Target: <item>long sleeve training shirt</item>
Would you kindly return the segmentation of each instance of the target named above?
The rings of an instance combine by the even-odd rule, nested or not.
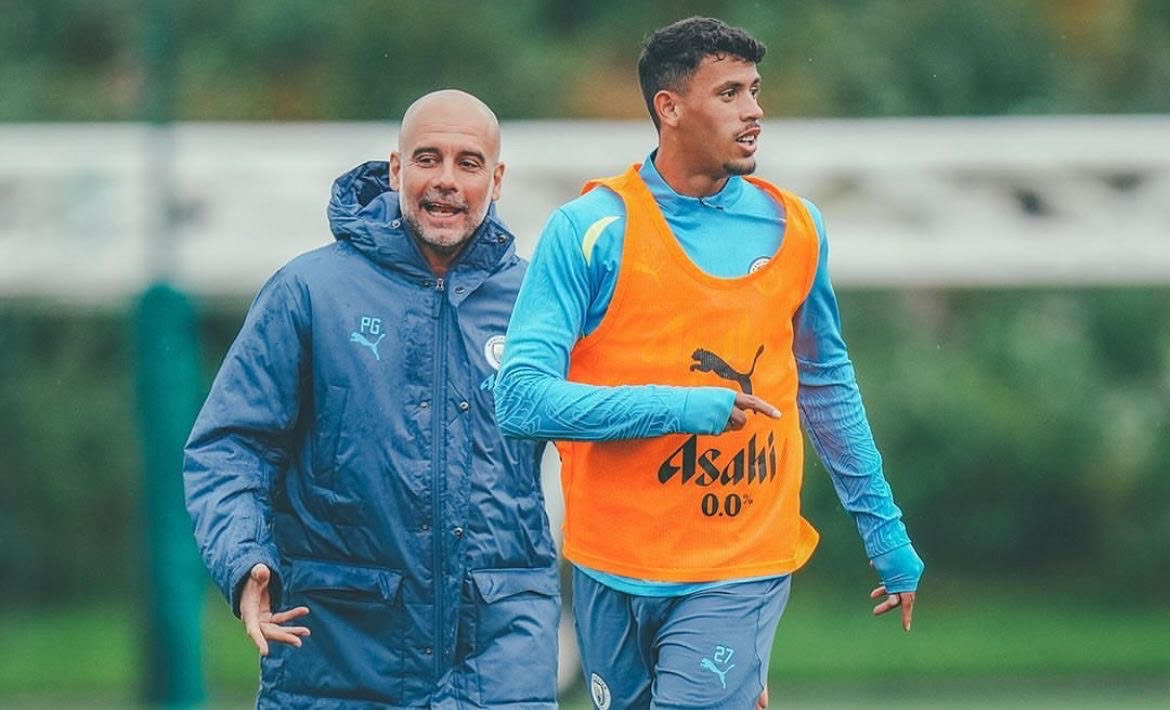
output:
[[[736,392],[728,388],[645,385],[606,387],[566,381],[571,352],[577,341],[599,327],[612,299],[620,267],[625,227],[625,207],[618,195],[600,187],[564,205],[551,216],[538,243],[510,321],[502,365],[494,384],[498,423],[506,435],[542,439],[600,441],[648,437],[680,432],[714,435],[726,428]],[[914,551],[886,481],[842,334],[836,298],[829,278],[828,243],[820,211],[806,199],[818,233],[819,261],[811,291],[794,318],[794,351],[798,372],[797,404],[804,429],[828,471],[843,507],[854,517],[867,553],[890,592],[915,590],[923,565]],[[654,168],[653,152],[640,168],[641,175],[684,251],[702,270],[721,278],[741,277],[765,263],[780,247],[786,221],[782,206],[757,187],[734,175],[717,194],[699,198],[677,194]],[[682,584],[633,579],[578,566],[581,571],[617,590],[640,595],[675,596],[741,580]]]

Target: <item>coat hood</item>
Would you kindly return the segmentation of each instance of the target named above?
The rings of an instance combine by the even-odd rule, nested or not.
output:
[[[389,164],[385,161],[368,161],[337,177],[333,184],[327,214],[333,236],[339,241],[347,241],[366,256],[382,265],[396,270],[429,275],[430,270],[401,215],[398,193],[389,187]],[[498,219],[493,201],[483,222],[471,238],[471,242],[452,266],[452,270],[479,270],[489,273],[515,260],[514,237]]]

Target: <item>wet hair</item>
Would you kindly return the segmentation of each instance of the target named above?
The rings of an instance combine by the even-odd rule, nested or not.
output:
[[[764,58],[766,47],[744,29],[731,26],[715,18],[695,16],[680,20],[654,31],[643,42],[638,62],[639,79],[644,99],[656,129],[660,123],[653,103],[654,97],[660,90],[683,91],[705,57],[713,55],[720,57],[731,56],[756,65]]]

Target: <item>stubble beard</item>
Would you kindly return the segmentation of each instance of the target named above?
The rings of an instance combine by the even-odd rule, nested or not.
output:
[[[742,160],[732,161],[725,162],[722,167],[727,174],[733,176],[738,176],[749,175],[755,172],[757,166],[755,158],[747,158]]]
[[[437,253],[444,256],[450,256],[455,254],[465,247],[478,231],[486,219],[491,206],[490,202],[483,204],[478,214],[472,214],[470,204],[465,207],[463,230],[454,235],[438,235],[428,231],[421,222],[419,212],[406,209],[406,205],[400,201],[400,209],[402,217],[415,238]]]
[[[457,253],[475,233],[477,227],[471,227],[456,235],[442,236],[431,233],[412,215],[404,215],[405,220],[413,236],[437,253],[447,256]]]

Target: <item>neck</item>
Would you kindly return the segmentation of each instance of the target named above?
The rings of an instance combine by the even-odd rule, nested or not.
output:
[[[416,238],[416,243],[419,247],[421,253],[434,275],[439,278],[444,278],[451,266],[460,256],[471,240],[466,240],[453,251],[441,250],[421,240]]]
[[[703,197],[715,194],[722,190],[729,177],[721,168],[716,175],[694,163],[691,157],[693,153],[687,151],[667,134],[661,134],[659,147],[654,159],[655,167],[665,182],[677,193],[692,197]]]

